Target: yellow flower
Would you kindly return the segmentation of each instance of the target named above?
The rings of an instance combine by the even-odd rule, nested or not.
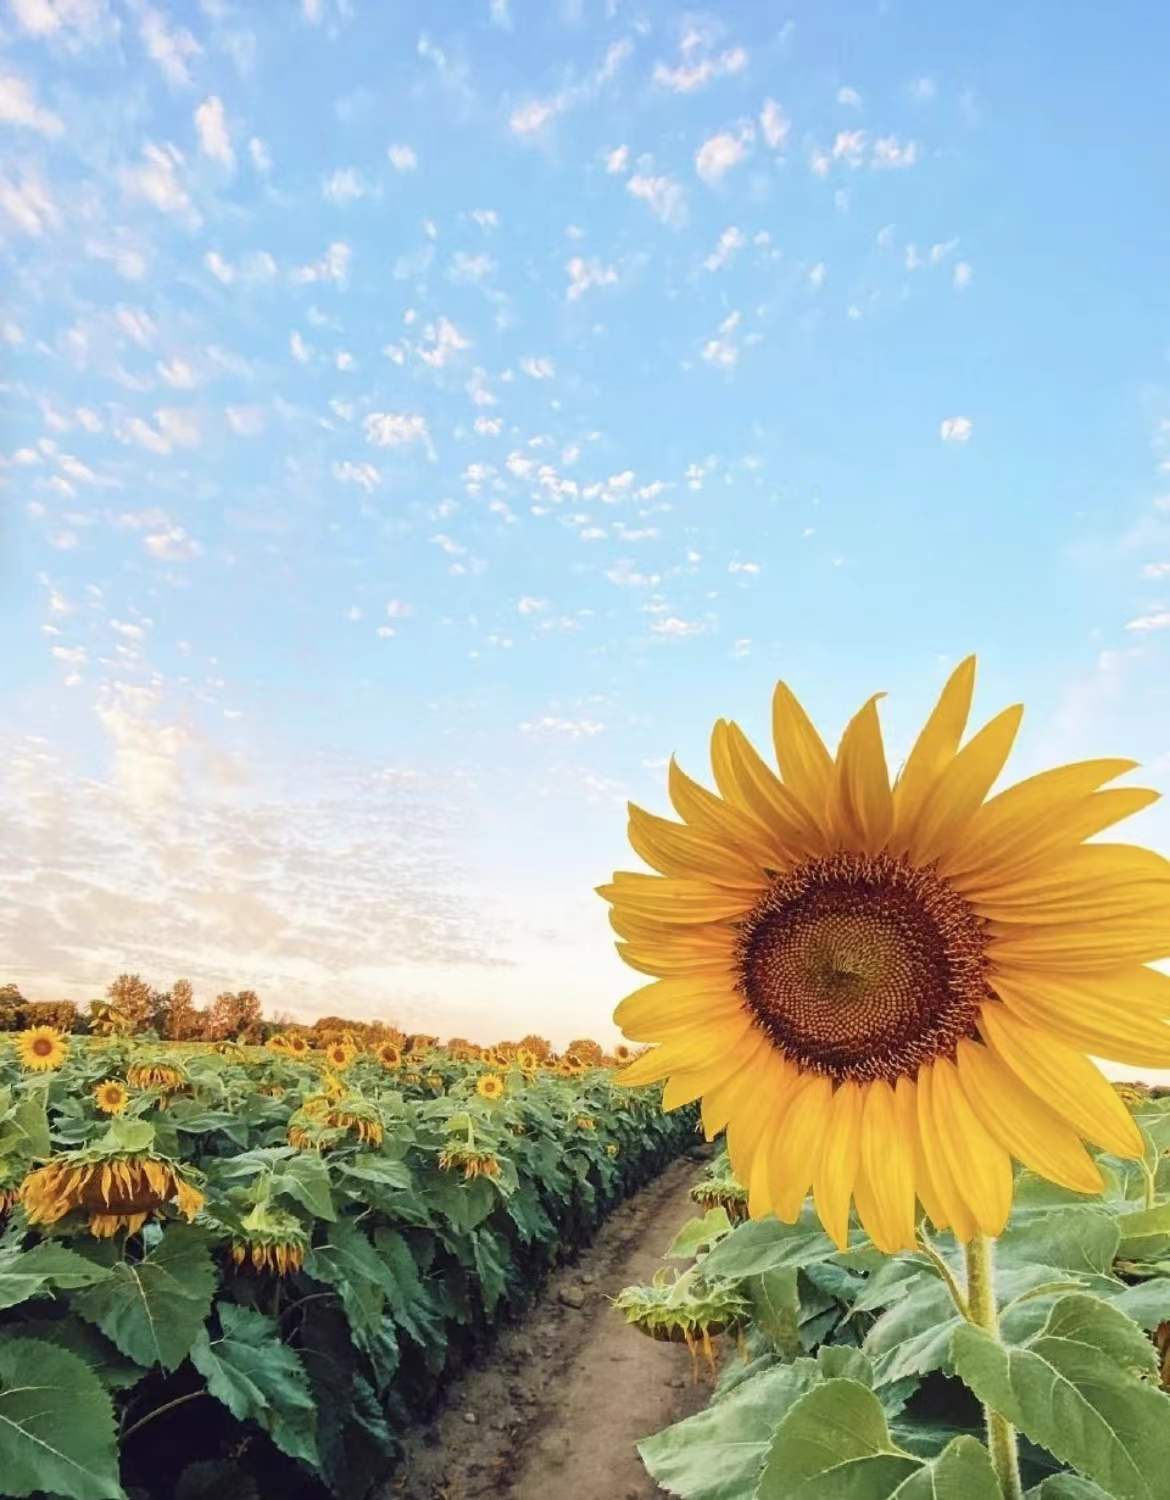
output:
[[[96,1086],[94,1093],[94,1100],[97,1108],[104,1113],[115,1115],[123,1113],[129,1103],[130,1095],[124,1084],[115,1079],[108,1079]]]
[[[660,1043],[617,1075],[624,1085],[666,1080],[666,1108],[700,1098],[708,1137],[725,1128],[733,1169],[749,1189],[750,1213],[795,1219],[811,1186],[818,1215],[837,1244],[845,1244],[851,1200],[874,1243],[887,1252],[913,1247],[917,1198],[936,1227],[950,1227],[961,1241],[1001,1231],[1011,1207],[1013,1159],[1069,1189],[1097,1193],[1103,1180],[1083,1141],[1120,1156],[1140,1157],[1143,1139],[1124,1105],[1086,1054],[1144,1067],[1170,1067],[1170,976],[1147,966],[1170,953],[1170,863],[1141,847],[1084,841],[1156,800],[1153,791],[1101,788],[1135,764],[1120,759],[1085,761],[1035,775],[985,801],[1011,751],[1022,709],[1008,708],[961,745],[974,684],[973,658],[956,669],[891,788],[874,698],[847,726],[834,758],[785,684],[776,689],[773,720],[779,777],[732,722],[718,721],[712,737],[713,795],[671,763],[668,786],[679,823],[630,807],[632,848],[660,874],[620,873],[604,888],[625,962],[655,979],[622,1002],[614,1017],[629,1040]]]
[[[516,1063],[524,1073],[533,1073],[539,1066],[539,1061],[535,1054],[525,1048],[519,1048],[516,1057]]]
[[[286,1036],[285,1043],[286,1049],[290,1056],[303,1057],[310,1051],[309,1044],[305,1038],[297,1033]]]
[[[50,1026],[38,1026],[19,1033],[16,1038],[16,1047],[22,1066],[28,1071],[46,1071],[58,1068],[66,1059],[68,1052],[68,1042],[61,1032]]]
[[[622,1043],[615,1046],[613,1055],[615,1062],[619,1065],[623,1065],[631,1060],[633,1055],[632,1050],[627,1044]]]
[[[301,1270],[309,1238],[300,1221],[287,1212],[261,1204],[253,1208],[241,1222],[242,1235],[234,1238],[231,1245],[232,1260],[238,1266],[258,1271],[269,1271],[282,1276]]]
[[[439,1169],[450,1173],[461,1169],[466,1180],[482,1175],[493,1179],[500,1177],[501,1167],[494,1151],[466,1144],[451,1144],[439,1154]]]
[[[332,1043],[325,1049],[324,1058],[328,1065],[336,1070],[343,1071],[349,1068],[354,1060],[354,1049],[347,1043]]]
[[[576,1125],[578,1129],[586,1131],[594,1131],[596,1128],[596,1122],[592,1117],[581,1115],[576,1117]]]
[[[499,1099],[505,1092],[504,1080],[495,1074],[488,1073],[481,1076],[476,1082],[476,1091],[481,1097],[491,1100]]]
[[[375,1051],[375,1055],[382,1066],[390,1071],[400,1068],[402,1063],[402,1054],[400,1048],[393,1043],[386,1042],[378,1046]]]
[[[127,1081],[132,1087],[145,1090],[156,1089],[164,1093],[174,1092],[186,1084],[188,1078],[180,1065],[159,1061],[148,1061],[131,1065],[127,1071]]]
[[[54,1224],[74,1210],[89,1212],[89,1230],[95,1237],[108,1238],[122,1228],[133,1234],[165,1205],[171,1203],[191,1222],[204,1204],[203,1194],[170,1161],[144,1154],[121,1152],[95,1154],[84,1149],[52,1158],[46,1165],[31,1172],[20,1187],[20,1197],[30,1224]]]

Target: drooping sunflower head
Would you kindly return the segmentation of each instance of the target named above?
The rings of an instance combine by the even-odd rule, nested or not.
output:
[[[794,1220],[811,1185],[818,1214],[838,1244],[846,1243],[851,1200],[870,1238],[884,1251],[911,1248],[918,1200],[934,1224],[960,1237],[999,1233],[1011,1208],[1013,1159],[1074,1191],[1097,1192],[1103,1180],[1083,1141],[1123,1156],[1141,1155],[1141,1136],[1121,1102],[1085,1053],[1139,1066],[1170,1066],[1170,976],[1147,966],[1170,953],[1170,863],[1142,848],[1086,840],[1156,799],[1152,791],[1102,788],[1134,765],[1124,760],[1087,761],[1039,774],[989,798],[1018,730],[1021,709],[1008,708],[963,742],[975,676],[971,658],[955,671],[891,786],[874,698],[849,722],[834,757],[787,686],[778,686],[772,711],[778,775],[732,722],[717,722],[712,737],[713,794],[670,763],[669,790],[678,822],[630,807],[630,844],[656,874],[620,873],[604,888],[623,959],[654,980],[622,1002],[615,1017],[630,1041],[660,1043],[618,1075],[630,1085],[665,1079],[667,1108],[700,1098],[709,1137],[725,1128],[734,1173],[748,1187],[750,1212]]]
[[[308,1243],[308,1236],[302,1224],[294,1215],[265,1204],[257,1204],[241,1221],[241,1233],[232,1239],[231,1256],[237,1266],[259,1272],[266,1271],[282,1276],[301,1270]]]
[[[519,1048],[515,1060],[518,1067],[526,1074],[535,1072],[539,1066],[539,1060],[534,1053],[525,1048]]]
[[[575,1120],[576,1128],[583,1131],[589,1131],[591,1132],[596,1130],[596,1121],[593,1117],[585,1115],[578,1115]]]
[[[68,1039],[53,1026],[37,1026],[19,1033],[16,1038],[16,1049],[22,1066],[25,1070],[40,1072],[54,1070],[61,1066],[68,1055]]]
[[[203,1207],[204,1195],[176,1163],[150,1153],[114,1150],[93,1146],[55,1156],[25,1177],[19,1193],[30,1224],[54,1224],[73,1211],[88,1212],[88,1228],[95,1237],[108,1238],[122,1228],[133,1234],[170,1204],[190,1222]]]
[[[95,1086],[93,1097],[97,1109],[106,1114],[119,1115],[125,1111],[130,1099],[130,1093],[122,1082],[116,1079],[108,1079]]]
[[[497,1100],[504,1095],[506,1086],[503,1079],[495,1074],[487,1073],[480,1076],[476,1083],[476,1091],[480,1097],[490,1100]]]
[[[471,1179],[480,1176],[499,1178],[501,1171],[500,1161],[495,1152],[488,1148],[466,1143],[452,1142],[439,1154],[438,1164],[441,1171],[448,1172],[462,1171],[465,1179]]]
[[[131,1065],[127,1072],[127,1080],[132,1088],[147,1090],[156,1090],[165,1094],[174,1092],[185,1086],[188,1081],[185,1069],[176,1062],[148,1059]]]
[[[283,1033],[276,1033],[267,1039],[265,1045],[268,1050],[281,1055],[287,1054],[289,1050],[288,1037]]]
[[[375,1052],[375,1056],[383,1068],[390,1070],[398,1070],[402,1064],[402,1053],[399,1047],[391,1042],[385,1042],[378,1046]]]

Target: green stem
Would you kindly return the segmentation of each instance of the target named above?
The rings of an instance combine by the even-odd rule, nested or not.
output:
[[[957,1309],[963,1317],[969,1321],[971,1314],[964,1294],[950,1268],[928,1236],[924,1221],[919,1225],[918,1236],[920,1251],[933,1265],[949,1291]]]
[[[176,1398],[154,1409],[136,1422],[121,1435],[121,1442],[125,1442],[143,1427],[158,1417],[175,1408],[190,1401],[208,1395],[208,1391],[204,1389],[187,1393]]]
[[[967,1300],[970,1320],[994,1339],[999,1340],[999,1326],[994,1283],[994,1241],[977,1233],[966,1247],[967,1283]],[[1023,1492],[1019,1469],[1016,1433],[1010,1422],[989,1407],[985,1407],[986,1428],[991,1459],[1005,1500],[1022,1500]]]
[[[1155,1206],[1156,1200],[1156,1178],[1155,1169],[1143,1158],[1141,1165],[1145,1179],[1144,1206],[1147,1210]]]

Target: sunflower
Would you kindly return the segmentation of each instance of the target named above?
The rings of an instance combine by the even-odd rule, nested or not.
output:
[[[576,1128],[583,1131],[596,1131],[596,1120],[592,1117],[584,1115],[578,1115],[575,1120]]]
[[[480,1097],[490,1100],[495,1100],[501,1098],[505,1092],[505,1085],[503,1079],[496,1074],[488,1073],[481,1076],[476,1082],[476,1091]]]
[[[249,1267],[256,1271],[269,1271],[282,1276],[301,1269],[308,1244],[308,1237],[302,1223],[291,1214],[259,1203],[241,1220],[241,1234],[232,1239],[231,1256],[236,1266]]]
[[[620,1147],[618,1143],[614,1142],[609,1142],[606,1146],[606,1153],[611,1159],[615,1158],[619,1155]]]
[[[344,1071],[350,1067],[355,1057],[355,1051],[349,1043],[343,1042],[335,1042],[326,1047],[323,1056],[325,1063],[330,1067],[338,1071]]]
[[[119,1115],[125,1111],[130,1099],[129,1091],[123,1083],[115,1079],[107,1079],[95,1087],[93,1096],[96,1107],[104,1114]]]
[[[615,1063],[620,1066],[630,1061],[633,1056],[633,1051],[626,1043],[621,1043],[614,1047],[613,1055]]]
[[[26,1070],[39,1072],[53,1070],[61,1066],[68,1054],[68,1041],[60,1031],[50,1026],[38,1026],[19,1033],[16,1038],[16,1048],[22,1065]]]
[[[267,1041],[265,1045],[268,1050],[278,1054],[287,1054],[289,1047],[289,1039],[282,1033],[274,1033]]]
[[[1035,775],[985,801],[1011,750],[1022,709],[1009,707],[961,745],[973,690],[974,659],[955,670],[891,788],[874,698],[848,724],[834,759],[788,687],[777,686],[772,719],[780,776],[765,764],[735,724],[719,720],[711,738],[716,796],[670,764],[669,789],[679,823],[630,807],[630,844],[660,874],[620,873],[604,888],[624,961],[655,979],[621,1002],[614,1017],[629,1040],[660,1043],[621,1071],[623,1085],[668,1080],[663,1101],[669,1109],[700,1098],[708,1137],[725,1128],[734,1174],[748,1186],[750,1213],[794,1220],[811,1185],[817,1213],[838,1245],[845,1245],[851,1200],[874,1243],[887,1252],[914,1246],[917,1197],[932,1222],[965,1242],[1001,1231],[1011,1207],[1013,1158],[1045,1178],[1086,1194],[1101,1191],[1102,1177],[1083,1141],[1125,1158],[1143,1154],[1138,1126],[1086,1053],[1141,1067],[1170,1066],[1170,976],[1147,966],[1170,952],[1170,863],[1138,846],[1084,841],[1157,799],[1150,790],[1101,788],[1135,765],[1120,758],[1079,762]]]
[[[203,1195],[172,1161],[149,1154],[93,1146],[58,1155],[28,1175],[20,1187],[20,1197],[30,1224],[54,1224],[74,1210],[89,1213],[89,1231],[97,1238],[108,1238],[124,1227],[129,1234],[139,1231],[147,1219],[171,1203],[190,1222],[203,1206]]]
[[[499,1160],[494,1151],[465,1143],[448,1145],[440,1154],[438,1162],[440,1170],[447,1172],[462,1170],[465,1180],[480,1176],[499,1178],[501,1169]]]
[[[400,1048],[392,1042],[385,1042],[377,1047],[374,1055],[382,1066],[389,1070],[395,1070],[400,1068],[402,1063],[402,1054]]]
[[[127,1081],[133,1088],[146,1090],[153,1089],[164,1093],[171,1093],[183,1087],[188,1080],[184,1069],[177,1064],[156,1060],[133,1064],[127,1071]]]
[[[309,1043],[304,1036],[297,1034],[289,1034],[285,1040],[286,1050],[290,1056],[303,1057],[310,1051]]]
[[[515,1062],[524,1074],[534,1073],[539,1067],[539,1060],[536,1055],[526,1048],[521,1047],[517,1052]]]

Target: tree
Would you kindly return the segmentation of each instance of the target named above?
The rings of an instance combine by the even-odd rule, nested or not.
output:
[[[199,1036],[204,1026],[205,1018],[195,1009],[192,985],[188,979],[180,978],[175,981],[170,992],[162,1033],[167,1040],[176,1041],[191,1040]]]
[[[22,1029],[24,1009],[27,1003],[17,985],[11,983],[0,986],[0,1030],[7,1031]]]
[[[261,1003],[256,992],[249,990],[237,992],[222,992],[216,997],[208,1011],[207,1034],[211,1040],[224,1040],[237,1037],[243,1032],[261,1020]]]
[[[108,986],[107,995],[111,1007],[124,1021],[126,1031],[132,1034],[146,1029],[152,1022],[156,1006],[156,996],[151,986],[137,974],[123,973]]]

